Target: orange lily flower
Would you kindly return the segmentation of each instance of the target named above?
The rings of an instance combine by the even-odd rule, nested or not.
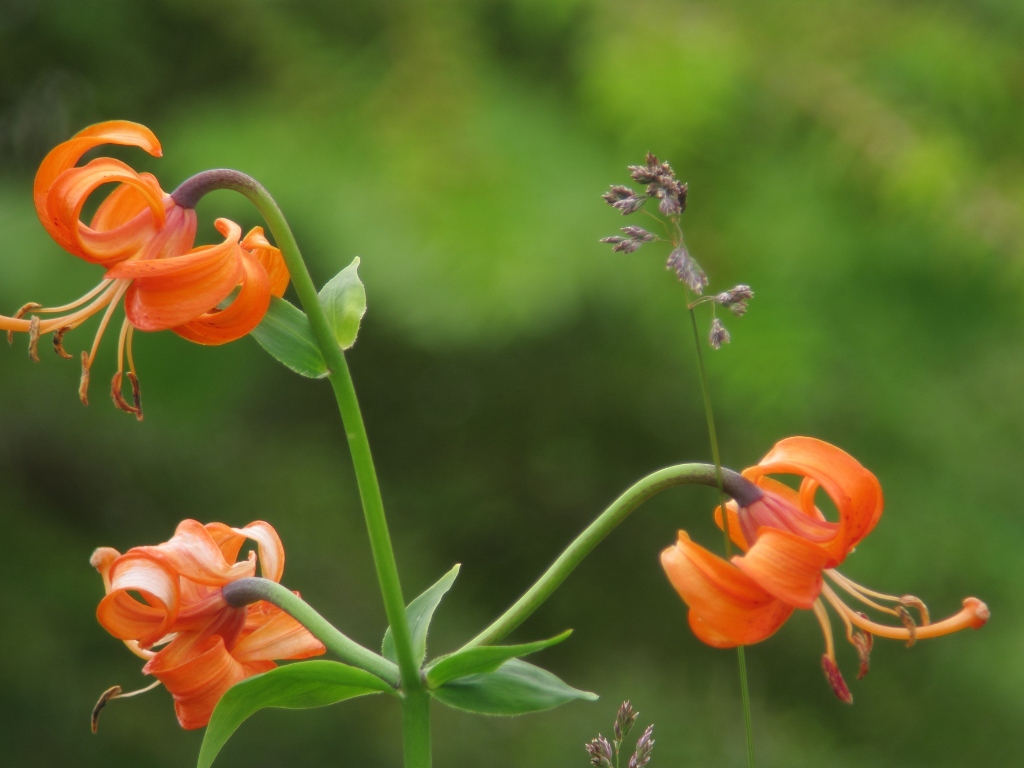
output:
[[[821,663],[830,684],[840,700],[852,704],[852,696],[836,664],[834,640],[825,602],[837,612],[845,627],[847,639],[856,647],[861,661],[858,679],[867,674],[874,636],[914,642],[969,628],[981,628],[991,616],[986,604],[974,597],[965,598],[961,612],[932,624],[925,604],[917,597],[888,595],[861,586],[835,570],[876,525],[883,511],[882,489],[874,475],[841,449],[813,438],[793,437],[778,442],[759,464],[741,473],[755,484],[761,494],[741,507],[734,501],[727,504],[728,528],[731,540],[746,553],[726,561],[691,541],[685,531],[680,531],[678,542],[662,552],[661,561],[670,581],[689,608],[689,624],[697,637],[709,645],[721,648],[757,643],[774,634],[796,609],[813,610],[821,626],[827,647]],[[876,622],[841,600],[839,590],[873,610],[896,617],[900,627]],[[824,490],[837,508],[838,522],[828,521],[814,503],[819,488]],[[771,474],[791,474],[802,478],[798,491],[771,478]],[[914,621],[907,608],[913,608],[920,614],[920,624]],[[720,507],[714,511],[719,528],[723,523]]]
[[[33,193],[37,215],[50,236],[70,254],[107,269],[102,282],[78,300],[55,308],[27,303],[12,317],[0,316],[0,327],[12,342],[14,332],[28,332],[30,355],[36,361],[39,336],[52,333],[55,351],[64,358],[72,358],[63,348],[64,335],[101,311],[103,315],[90,350],[82,353],[82,377],[79,394],[85,405],[91,369],[103,334],[123,297],[126,316],[120,332],[117,371],[112,381],[111,396],[118,407],[142,419],[140,390],[132,353],[132,332],[170,330],[193,342],[216,346],[244,336],[259,324],[269,307],[271,295],[282,296],[291,278],[279,250],[269,243],[258,226],[243,238],[237,223],[218,218],[215,225],[225,239],[218,245],[193,247],[197,221],[195,211],[178,204],[150,173],[139,173],[117,159],[101,157],[77,167],[82,155],[99,145],[114,144],[137,147],[156,157],[163,155],[159,141],[147,127],[126,121],[110,121],[86,128],[48,153],[36,175]],[[80,220],[81,210],[92,193],[108,183],[117,185],[98,208],[88,225]],[[121,393],[127,355],[132,404]],[[222,306],[237,289],[238,293],[226,306]]]
[[[238,579],[255,576],[257,561],[263,577],[279,583],[284,567],[284,549],[275,529],[261,520],[237,529],[221,523],[203,525],[192,519],[179,524],[173,537],[162,545],[134,547],[124,554],[107,547],[96,549],[90,561],[102,576],[106,593],[96,612],[100,624],[146,662],[142,672],[156,677],[172,694],[179,723],[188,730],[206,726],[220,697],[237,682],[276,667],[275,660],[305,658],[325,653],[325,646],[289,615],[271,604],[262,601],[240,608],[230,607],[221,594],[223,586]],[[235,562],[246,539],[256,542],[259,555],[252,551],[246,560]]]

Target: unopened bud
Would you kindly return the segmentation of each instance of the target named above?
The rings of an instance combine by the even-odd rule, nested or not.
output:
[[[709,335],[709,342],[712,348],[718,350],[722,345],[731,342],[731,337],[728,331],[717,317],[712,322],[711,329]]]

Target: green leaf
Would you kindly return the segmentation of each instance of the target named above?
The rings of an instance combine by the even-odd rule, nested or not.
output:
[[[314,337],[307,316],[299,309],[284,299],[272,295],[270,306],[262,321],[250,334],[270,355],[298,374],[311,378],[322,378],[328,375],[328,369]]]
[[[326,706],[351,698],[390,690],[388,684],[368,672],[337,662],[316,660],[285,665],[242,681],[230,689],[217,704],[205,733],[198,760],[198,768],[209,768],[226,742],[243,721],[260,709],[268,707],[298,709]]]
[[[458,678],[430,691],[435,698],[453,708],[475,713],[491,715],[517,715],[548,710],[574,700],[597,700],[597,694],[574,689],[550,672],[518,659],[513,659],[506,662],[495,671]]]
[[[319,299],[328,319],[329,324],[341,348],[348,349],[354,344],[359,330],[361,320],[367,309],[365,288],[357,273],[360,260],[357,256],[351,264],[340,272],[325,285],[319,293]]]
[[[434,612],[444,595],[448,592],[459,572],[461,566],[457,563],[452,569],[433,585],[411,602],[406,608],[406,612],[416,664],[420,665],[425,657],[427,633]],[[382,654],[391,661],[397,663],[397,655],[390,626],[383,637]]]
[[[426,669],[426,679],[429,687],[435,688],[451,680],[469,675],[493,672],[508,660],[531,654],[562,642],[572,634],[571,628],[554,637],[544,640],[518,645],[475,647],[439,658]]]

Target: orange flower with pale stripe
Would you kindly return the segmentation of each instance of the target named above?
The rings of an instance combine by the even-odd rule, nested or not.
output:
[[[663,551],[661,561],[669,579],[689,608],[689,624],[697,637],[711,646],[723,648],[760,642],[778,630],[795,609],[813,610],[821,626],[827,647],[821,661],[828,680],[839,699],[852,704],[852,696],[836,664],[834,640],[826,603],[834,609],[844,625],[847,639],[856,647],[861,661],[858,679],[867,673],[874,636],[913,642],[969,628],[979,629],[991,616],[985,603],[972,596],[964,600],[961,612],[932,624],[926,605],[916,597],[887,595],[861,586],[835,570],[876,525],[883,511],[883,495],[876,477],[847,453],[823,441],[797,436],[778,442],[759,464],[741,473],[756,486],[742,507],[734,501],[727,504],[728,530],[732,541],[745,552],[727,561],[691,541],[685,531],[680,531],[677,544]],[[876,622],[840,599],[843,591],[860,605],[899,620],[899,626]],[[838,511],[838,522],[828,521],[815,504],[817,490],[823,489]],[[798,491],[770,477],[773,473],[802,477]],[[723,525],[720,507],[714,511],[719,528]],[[913,620],[908,608],[918,611],[920,622]]]
[[[65,334],[102,312],[99,327],[89,351],[83,351],[80,397],[86,405],[90,371],[106,329],[123,298],[125,313],[118,344],[118,369],[112,380],[111,395],[117,407],[142,417],[140,389],[132,352],[132,332],[171,330],[190,341],[207,345],[223,344],[248,334],[265,316],[272,295],[282,296],[291,278],[279,250],[267,241],[257,226],[243,238],[237,223],[218,218],[215,225],[225,240],[219,244],[193,247],[197,222],[195,211],[178,204],[150,173],[139,173],[119,160],[102,156],[77,166],[84,153],[107,143],[137,147],[158,158],[163,152],[155,135],[146,126],[124,121],[111,121],[88,127],[52,150],[44,159],[36,175],[33,192],[37,215],[50,236],[69,253],[106,269],[103,281],[79,299],[61,306],[45,307],[36,303],[25,304],[13,317],[0,316],[0,330],[7,330],[9,342],[16,331],[28,333],[31,358],[38,360],[37,345],[40,337],[52,333],[54,349],[62,357],[71,358],[62,345]],[[84,204],[100,186],[116,185],[87,224],[80,219]],[[121,391],[126,357],[133,401],[129,403]]]
[[[172,695],[178,720],[185,729],[205,727],[219,699],[234,683],[276,667],[275,660],[307,658],[325,653],[325,647],[291,616],[271,604],[261,601],[239,608],[231,607],[222,596],[222,587],[237,579],[254,576],[258,564],[263,577],[279,583],[284,568],[284,549],[275,529],[261,520],[239,529],[218,522],[204,525],[190,519],[179,524],[173,537],[162,545],[134,547],[124,554],[107,547],[96,549],[90,561],[102,576],[106,593],[96,612],[100,624],[146,662],[142,673],[154,676]],[[250,552],[247,559],[235,562],[247,539],[256,543],[258,552]],[[125,695],[117,687],[103,697],[98,708],[110,699]]]

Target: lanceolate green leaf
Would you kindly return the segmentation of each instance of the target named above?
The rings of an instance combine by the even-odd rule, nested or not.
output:
[[[268,310],[262,321],[250,334],[268,353],[293,371],[308,378],[324,378],[328,373],[328,369],[314,337],[307,316],[300,310],[286,300],[273,296]]]
[[[325,285],[319,293],[319,299],[338,342],[342,349],[349,349],[355,342],[361,320],[367,309],[365,288],[357,273],[360,260],[357,256],[351,264],[340,272]]]
[[[426,641],[430,623],[434,612],[443,597],[451,587],[459,572],[460,565],[456,564],[452,569],[433,585],[411,602],[406,609],[414,656],[417,665],[421,664],[426,655]],[[382,645],[382,654],[388,659],[397,663],[397,655],[390,626],[385,634]]]
[[[426,678],[429,686],[435,688],[451,680],[469,675],[493,672],[508,660],[531,654],[564,641],[573,631],[567,630],[552,638],[525,644],[501,646],[486,646],[472,648],[439,658],[426,669]]]
[[[233,686],[217,704],[205,733],[198,761],[198,768],[209,768],[225,743],[243,721],[260,709],[270,707],[296,709],[318,707],[332,704],[351,698],[390,690],[386,683],[368,672],[338,662],[316,660],[289,664],[247,679]]]
[[[494,672],[472,675],[453,680],[431,691],[435,698],[451,707],[470,712],[489,715],[517,715],[548,710],[574,700],[596,700],[598,695],[572,688],[550,672],[518,659],[513,659],[506,662]]]

